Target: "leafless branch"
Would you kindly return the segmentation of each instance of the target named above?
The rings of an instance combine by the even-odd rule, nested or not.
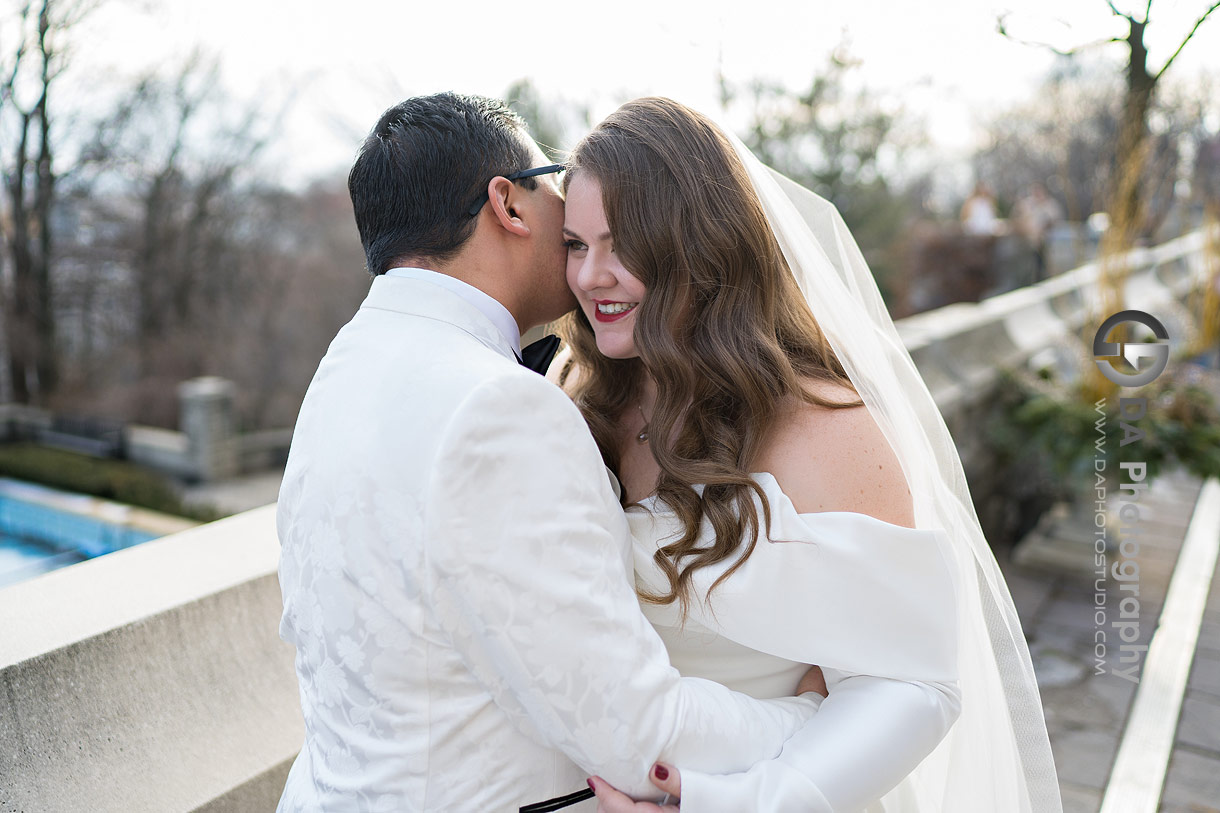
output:
[[[29,43],[26,27],[31,9],[31,5],[28,1],[22,6],[16,26],[18,34],[18,44],[13,56],[13,60],[9,74],[0,85],[0,107],[7,101],[15,101],[15,86]]]
[[[1192,38],[1198,29],[1207,18],[1218,8],[1220,8],[1220,0],[1216,1],[1203,14],[1196,22],[1184,39],[1168,60],[1157,73],[1155,79],[1158,81]]]
[[[1153,0],[1148,0],[1145,13],[1144,19],[1144,23],[1147,24],[1150,18],[1151,7]]]
[[[1044,42],[1027,40],[1015,36],[1008,31],[1005,22],[1005,15],[999,15],[997,19],[997,32],[1006,38],[1024,45],[1045,48],[1060,56],[1071,57],[1082,51],[1105,44],[1124,41],[1123,37],[1112,37],[1080,45],[1065,50]]]

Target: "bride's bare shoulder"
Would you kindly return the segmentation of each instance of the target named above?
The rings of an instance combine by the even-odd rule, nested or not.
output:
[[[760,461],[762,470],[771,472],[798,512],[847,511],[866,514],[890,523],[906,527],[914,527],[913,507],[909,489],[897,458],[866,406],[837,408],[801,403],[784,410],[776,421]],[[826,400],[842,403],[857,400],[856,393],[846,386],[823,382],[811,382],[808,390]]]

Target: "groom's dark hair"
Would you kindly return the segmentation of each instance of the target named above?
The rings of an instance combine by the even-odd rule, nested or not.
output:
[[[525,122],[502,102],[489,98],[448,92],[408,99],[385,112],[364,142],[347,180],[369,273],[380,276],[398,260],[449,260],[473,234],[478,219],[469,213],[492,178],[529,168],[534,159]],[[534,188],[534,178],[519,181],[528,188]]]

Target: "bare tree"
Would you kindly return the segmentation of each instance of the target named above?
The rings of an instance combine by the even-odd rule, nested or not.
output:
[[[1071,57],[1085,50],[1114,43],[1124,43],[1128,52],[1120,127],[1117,144],[1119,170],[1113,193],[1110,215],[1123,233],[1149,232],[1140,186],[1150,148],[1148,123],[1149,115],[1159,83],[1201,26],[1220,6],[1220,0],[1207,7],[1196,20],[1167,60],[1156,70],[1149,66],[1145,33],[1151,21],[1152,0],[1148,0],[1141,16],[1121,11],[1112,0],[1106,0],[1109,13],[1124,20],[1127,29],[1126,34],[1063,49],[1044,43],[1028,43],[1047,48],[1063,56]],[[1024,43],[1009,31],[1006,15],[1001,15],[997,23],[999,34]]]
[[[177,419],[176,383],[200,374],[220,375],[237,382],[239,414],[245,428],[290,425],[315,366],[337,329],[354,311],[369,284],[345,186],[341,180],[298,192],[282,188],[265,167],[262,154],[276,132],[276,117],[255,104],[235,104],[219,86],[215,61],[195,55],[173,75],[151,75],[135,83],[111,114],[97,127],[65,189],[65,213],[75,224],[76,245],[66,245],[59,271],[61,314],[73,327],[63,333],[82,339],[65,345],[65,384],[56,402],[62,408],[173,428]]]
[[[15,399],[48,403],[56,409],[171,426],[177,421],[176,383],[200,373],[227,376],[237,381],[242,420],[246,426],[289,425],[324,347],[363,297],[368,283],[344,185],[317,187],[301,193],[285,190],[265,170],[259,158],[277,129],[277,116],[256,104],[236,105],[220,91],[215,62],[194,56],[172,77],[151,75],[132,83],[103,119],[66,137],[65,116],[74,112],[60,100],[69,35],[97,0],[16,0],[13,13],[0,16],[0,304],[3,316],[0,356]]]
[[[55,237],[54,209],[57,176],[54,161],[52,100],[56,82],[68,63],[67,39],[72,29],[95,7],[91,0],[25,0],[8,21],[0,57],[0,125],[9,143],[0,162],[7,216],[2,221],[9,272],[8,284],[3,291],[4,334],[13,399],[22,402],[44,398],[56,386],[57,372],[51,274]]]
[[[230,103],[217,88],[217,64],[195,53],[170,77],[152,74],[136,82],[83,148],[79,166],[67,186],[65,216],[94,227],[85,231],[82,245],[69,247],[60,269],[61,298],[75,303],[76,334],[85,337],[72,360],[72,401],[90,384],[117,393],[128,389],[130,399],[105,399],[111,414],[173,425],[175,383],[203,372],[224,372],[209,369],[208,322],[221,316],[246,282],[241,252],[256,201],[244,188],[256,181],[256,159],[271,131],[252,105],[244,109]],[[86,358],[96,343],[110,348],[114,370],[101,378]],[[106,325],[89,309],[103,300],[124,317]]]

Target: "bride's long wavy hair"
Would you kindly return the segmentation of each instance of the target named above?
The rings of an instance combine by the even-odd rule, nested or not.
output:
[[[667,594],[640,593],[641,600],[660,605],[679,601],[685,618],[694,570],[738,556],[712,589],[744,563],[756,545],[760,529],[770,528],[770,508],[763,490],[749,475],[783,403],[803,402],[829,407],[860,406],[863,401],[833,402],[812,392],[808,382],[832,382],[856,391],[809,310],[774,237],[743,165],[718,127],[703,115],[666,98],[642,98],[625,104],[595,128],[573,151],[564,183],[583,172],[598,180],[614,248],[624,266],[645,285],[647,293],[637,310],[634,337],[638,358],[617,360],[599,354],[591,325],[580,308],[565,318],[560,330],[572,350],[571,364],[581,370],[570,389],[609,467],[618,473],[624,420],[637,406],[645,374],[655,381],[658,401],[648,423],[650,450],[660,469],[656,495],[680,517],[685,533],[659,549],[654,559],[670,583]],[[695,547],[704,517],[710,522],[716,538],[712,548]],[[753,498],[756,494],[762,506],[762,526]]]

